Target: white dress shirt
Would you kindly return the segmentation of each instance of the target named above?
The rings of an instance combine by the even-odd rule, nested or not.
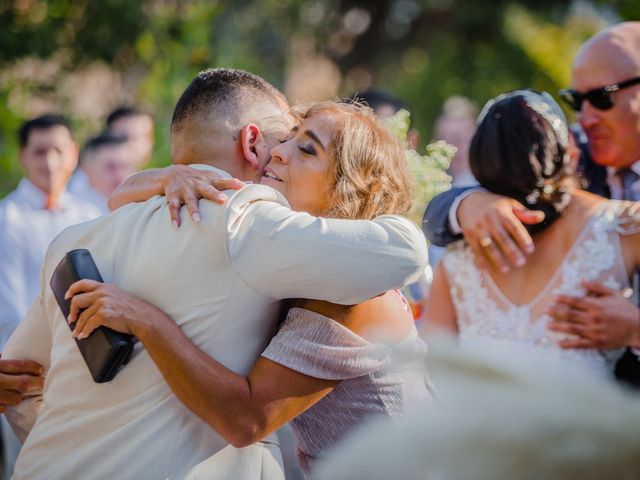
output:
[[[93,206],[86,203],[67,192],[63,194],[56,210],[45,210],[46,195],[25,178],[20,181],[18,188],[0,202],[0,350],[26,313],[39,290],[39,274],[47,248],[53,239],[68,226],[95,218],[101,213]]]
[[[78,168],[72,176],[67,187],[68,191],[86,202],[91,204],[98,208],[102,214],[109,214],[108,202],[108,198],[93,187],[90,183],[89,178],[86,173],[82,168]]]
[[[249,478],[282,478],[282,470],[264,459],[274,454],[261,443],[237,450],[176,398],[144,348],[138,343],[129,364],[109,383],[94,383],[48,285],[53,270],[67,251],[76,248],[89,248],[104,279],[165,311],[200,349],[240,375],[246,375],[268,343],[276,326],[281,298],[314,298],[352,305],[417,279],[427,265],[426,243],[420,229],[403,217],[384,216],[372,221],[323,219],[292,211],[283,197],[268,186],[250,185],[237,192],[227,191],[230,198],[224,207],[204,200],[200,204],[202,220],[198,225],[186,218],[179,230],[171,225],[166,198],[157,196],[145,202],[128,205],[95,220],[69,228],[51,244],[41,273],[41,293],[5,348],[4,358],[30,358],[42,364],[47,371],[44,392],[8,409],[6,416],[20,437],[27,436],[14,471],[14,480],[87,478],[150,479],[181,478],[203,460],[218,462],[213,478],[247,478],[247,471],[258,472]]]

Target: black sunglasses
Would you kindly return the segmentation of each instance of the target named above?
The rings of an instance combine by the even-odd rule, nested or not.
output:
[[[636,77],[625,81],[590,90],[585,93],[581,93],[572,89],[567,89],[559,91],[559,96],[574,110],[579,112],[585,99],[595,108],[599,110],[607,110],[613,107],[614,103],[611,95],[618,91],[640,83],[640,77]]]

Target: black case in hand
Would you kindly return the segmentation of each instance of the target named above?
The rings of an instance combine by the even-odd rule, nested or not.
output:
[[[101,326],[94,330],[90,336],[80,340],[76,339],[77,344],[95,382],[100,383],[107,382],[113,379],[123,365],[127,363],[132,353],[134,341],[132,336],[117,332],[107,327]],[[85,249],[78,249],[68,252],[55,269],[50,282],[54,295],[66,321],[69,314],[71,301],[64,298],[66,292],[71,285],[80,279],[89,279],[103,282],[102,278],[89,251]],[[71,330],[75,328],[75,323],[70,326]]]

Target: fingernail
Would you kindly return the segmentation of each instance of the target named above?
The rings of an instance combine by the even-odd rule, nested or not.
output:
[[[69,315],[66,320],[68,320],[66,321],[70,324],[72,323],[71,316],[72,315]]]
[[[65,300],[68,300],[71,296],[69,291],[66,291],[64,297]]]
[[[518,257],[516,260],[516,266],[520,267],[524,265],[525,263],[525,259],[522,257]]]
[[[502,273],[507,273],[509,272],[509,268],[506,266],[502,266],[500,269]]]
[[[533,252],[535,248],[533,244],[531,243],[526,245],[526,249],[527,253],[531,253]]]
[[[192,215],[192,217],[195,223],[200,223],[201,219],[200,214],[198,212],[194,212]]]
[[[224,194],[220,194],[219,193],[218,198],[221,202],[225,202],[228,198],[228,196]]]
[[[87,338],[87,335],[84,333],[80,333],[82,334],[78,335],[78,339],[81,340]]]
[[[173,224],[175,228],[179,228],[179,225],[177,220],[172,220],[172,224]]]

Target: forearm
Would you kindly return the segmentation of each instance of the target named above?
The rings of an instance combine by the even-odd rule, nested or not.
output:
[[[149,169],[131,176],[120,185],[111,195],[108,202],[109,208],[112,211],[126,204],[144,201],[156,195],[164,194],[164,189],[166,174],[165,169]]]
[[[196,347],[175,323],[163,313],[156,311],[149,325],[133,331],[144,345],[149,354],[173,392],[186,407],[205,421],[229,442],[237,446],[245,446],[247,437],[257,441],[269,432],[262,435],[264,414],[260,406],[253,401],[250,385],[247,379],[235,373]]]
[[[462,235],[451,233],[449,222],[450,209],[456,198],[467,190],[466,188],[456,188],[440,194],[433,198],[427,207],[423,220],[423,230],[427,238],[431,244],[444,247],[451,243],[460,239]]]

